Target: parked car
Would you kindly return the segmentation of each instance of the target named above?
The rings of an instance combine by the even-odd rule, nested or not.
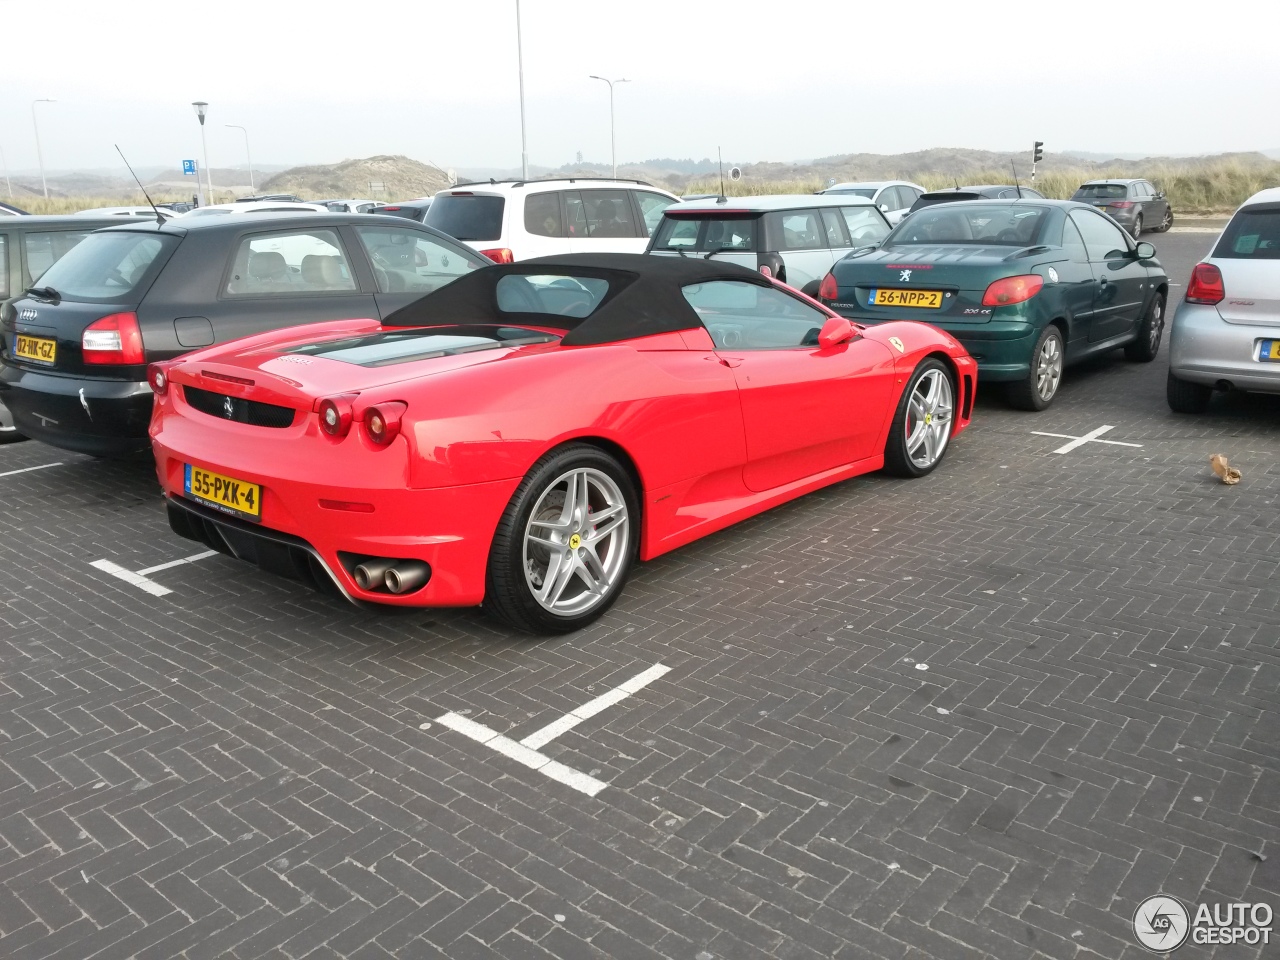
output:
[[[1195,266],[1170,331],[1170,367],[1167,383],[1167,401],[1174,412],[1201,413],[1208,408],[1215,387],[1280,394],[1280,187],[1255,193],[1235,212],[1206,260]]]
[[[161,218],[168,219],[178,214],[174,211],[158,206],[154,209],[149,206],[136,205],[93,208],[77,211],[71,215],[82,217],[88,216],[105,217],[124,217],[156,220],[158,210]]]
[[[301,198],[292,194],[269,194],[246,196],[237,198],[234,202],[241,203],[256,203],[272,201],[303,202]]]
[[[814,296],[823,277],[830,271],[832,264],[852,248],[878,243],[891,230],[883,213],[867,198],[850,195],[781,195],[690,201],[667,207],[646,252],[657,255],[712,257],[750,267]]]
[[[953,189],[932,191],[923,194],[912,204],[909,213],[931,205],[961,201],[991,199],[1044,199],[1044,195],[1031,187],[1023,185],[998,185],[987,185],[958,186]]]
[[[351,600],[410,606],[477,606],[526,631],[565,632],[587,625],[616,601],[635,559],[647,560],[819,487],[883,467],[903,476],[923,476],[938,466],[952,437],[967,426],[976,369],[954,340],[924,324],[902,322],[865,330],[754,270],[717,260],[617,255],[553,256],[478,270],[382,319],[318,324],[252,337],[149,368],[157,399],[150,430],[173,531],[271,570],[334,586]]]
[[[1113,218],[1136,239],[1144,230],[1167,231],[1173,224],[1173,213],[1164,193],[1145,179],[1133,178],[1090,181],[1080,186],[1071,199],[1092,205]]]
[[[145,378],[146,364],[241,336],[307,321],[384,316],[489,261],[424,225],[349,214],[263,215],[177,218],[163,225],[144,222],[123,224],[90,235],[39,279],[39,286],[0,309],[0,401],[8,406],[19,431],[55,446],[102,456],[125,457],[147,451],[151,393]]]
[[[92,219],[76,215],[22,216],[0,218],[0,301],[17,296],[34,285],[52,265],[94,230],[120,223],[119,218],[103,217]],[[27,439],[16,427],[12,417],[0,398],[0,443],[11,442]]]
[[[181,201],[171,201],[169,202],[160,202],[156,204],[159,208],[169,210],[176,214],[184,213],[196,208],[197,205],[193,202]]]
[[[570,179],[494,181],[456,185],[435,195],[423,222],[473,246],[498,263],[563,253],[642,252],[664,209],[679,199],[642,181],[578,178]]]
[[[11,204],[0,202],[0,216],[22,216],[29,215],[28,212]]]
[[[838,183],[819,192],[824,195],[851,195],[864,197],[871,200],[884,213],[890,225],[896,225],[909,210],[918,198],[927,191],[924,187],[910,182],[902,181],[874,181],[872,182],[860,182]]]
[[[1064,366],[1122,346],[1128,359],[1145,362],[1155,359],[1161,338],[1169,280],[1150,243],[1136,243],[1114,221],[1085,204],[1055,200],[987,201],[935,205],[909,214],[877,248],[854,251],[836,264],[819,291],[822,301],[845,316],[866,324],[909,317],[927,320],[956,338],[977,361],[983,381],[1004,383],[1011,404],[1026,410],[1044,410],[1057,394]]]
[[[397,216],[419,221],[423,221],[432,202],[432,198],[420,198],[411,200],[398,202],[377,207],[369,212],[375,214]]]
[[[278,201],[265,200],[249,202],[239,201],[222,204],[212,204],[198,207],[178,216],[188,223],[193,218],[203,218],[219,216],[264,215],[272,215],[294,213],[329,213],[326,207],[316,204],[288,201]]]
[[[318,205],[323,206],[331,212],[338,213],[369,213],[383,205],[381,201],[376,201],[360,199],[336,199],[330,200],[317,201]]]

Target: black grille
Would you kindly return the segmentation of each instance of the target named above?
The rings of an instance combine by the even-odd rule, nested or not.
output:
[[[184,385],[183,392],[187,403],[198,411],[217,418],[261,427],[282,428],[290,426],[293,422],[295,412],[293,408],[238,398]]]

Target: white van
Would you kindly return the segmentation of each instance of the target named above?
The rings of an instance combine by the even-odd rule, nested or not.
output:
[[[811,296],[816,296],[822,278],[852,249],[879,243],[891,230],[885,215],[871,199],[853,195],[779,195],[704,199],[679,203],[664,209],[663,219],[646,250],[650,254],[713,257],[739,263],[778,279]]]
[[[666,207],[678,202],[677,197],[641,181],[588,178],[494,181],[460,184],[435,194],[423,222],[469,245],[496,262],[504,263],[557,254],[589,252],[643,252]]]

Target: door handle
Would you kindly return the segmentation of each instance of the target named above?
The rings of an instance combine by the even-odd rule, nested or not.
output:
[[[724,366],[731,368],[740,366],[742,362],[741,358],[726,357],[715,354],[710,355],[706,355],[703,359],[714,362],[717,362]]]

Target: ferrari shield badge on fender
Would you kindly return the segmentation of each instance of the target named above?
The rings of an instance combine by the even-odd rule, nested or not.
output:
[[[903,342],[898,337],[894,336],[889,338],[889,343],[900,353],[905,353],[905,348]]]

